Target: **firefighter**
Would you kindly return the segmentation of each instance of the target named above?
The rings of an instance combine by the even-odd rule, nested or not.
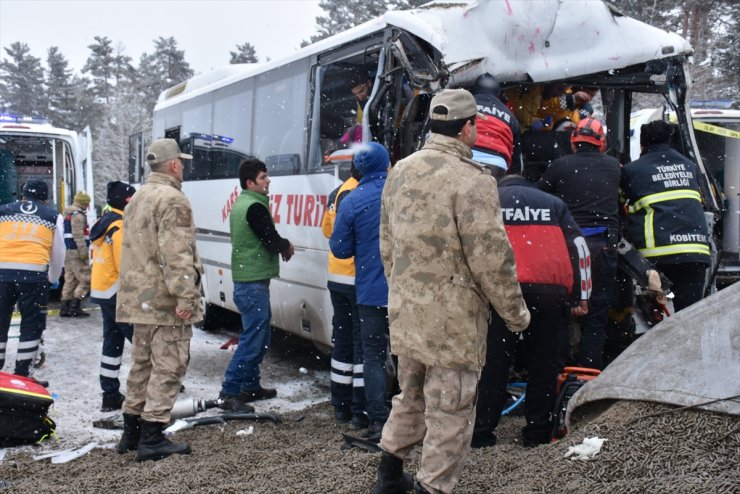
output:
[[[538,183],[539,188],[560,197],[566,204],[585,237],[591,254],[593,287],[587,315],[580,317],[581,337],[575,363],[582,367],[602,369],[603,365],[602,355],[605,342],[609,307],[615,295],[619,210],[619,185],[621,172],[618,160],[605,154],[606,146],[606,137],[602,123],[592,117],[579,122],[571,137],[571,143],[574,153],[554,160],[547,169]]]
[[[522,431],[524,447],[531,447],[549,443],[553,426],[552,420],[559,356],[555,349],[560,348],[561,327],[567,325],[570,314],[585,315],[588,311],[587,303],[591,287],[589,250],[574,219],[563,201],[537,189],[535,185],[523,177],[510,175],[504,178],[498,188],[504,223],[515,257],[519,282],[531,316],[530,325],[521,335],[528,378],[525,405],[526,425]],[[494,311],[488,329],[486,362],[480,378],[472,447],[492,446],[497,442],[494,433],[507,399],[506,387],[519,335],[508,330],[503,320]]]
[[[49,194],[47,185],[43,180],[31,178],[22,188],[22,200],[0,206],[0,370],[4,365],[9,326],[14,308],[17,303],[21,314],[20,334],[14,374],[29,377],[32,361],[38,350],[42,334],[46,326],[49,283],[59,280],[64,260],[63,219],[57,212],[45,204]],[[36,381],[45,386],[48,382]]]
[[[698,172],[695,164],[671,147],[669,143],[673,133],[673,126],[659,119],[641,126],[640,141],[642,152],[641,157],[623,168],[621,186],[628,205],[628,212],[625,235],[643,255],[671,280],[674,294],[674,307],[677,312],[703,298],[706,272],[711,262],[709,242],[709,234],[697,178]]]
[[[123,237],[123,219],[124,209],[135,192],[136,188],[119,181],[114,181],[107,184],[107,203],[109,208],[93,226],[90,233],[90,239],[93,246],[92,257],[91,300],[100,305],[103,321],[103,340],[100,373],[100,383],[103,393],[101,412],[107,412],[120,409],[125,398],[120,392],[119,374],[125,340],[132,341],[133,325],[123,322],[117,323],[115,318],[119,271]]]
[[[60,317],[88,317],[89,313],[82,310],[81,305],[82,299],[88,294],[90,282],[89,245],[89,231],[86,212],[90,203],[90,196],[82,190],[75,195],[73,204],[66,208],[64,212],[64,240],[67,251],[64,266],[64,285],[62,291]]]

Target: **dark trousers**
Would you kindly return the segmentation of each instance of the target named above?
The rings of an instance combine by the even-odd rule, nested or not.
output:
[[[360,322],[356,301],[356,291],[354,285],[329,282],[328,286],[333,309],[332,330],[333,349],[331,359],[331,403],[336,409],[350,412],[355,415],[365,412],[365,395],[363,371],[363,357]]]
[[[0,282],[0,370],[4,365],[7,346],[8,334],[13,311],[17,303],[21,315],[20,334],[14,373],[23,376],[28,376],[30,372],[30,366],[37,353],[41,337],[46,325],[46,321],[49,293],[49,281],[27,282]]]
[[[363,353],[363,365],[365,389],[366,409],[370,422],[386,422],[389,412],[386,402],[386,362],[389,339],[389,326],[386,307],[378,307],[358,304],[361,326]]]
[[[103,393],[113,395],[119,392],[120,385],[119,376],[125,340],[132,341],[133,333],[133,324],[116,322],[116,295],[109,299],[93,299],[93,302],[100,304],[103,321],[103,340],[100,373],[100,383]]]
[[[527,329],[521,333],[528,379],[524,404],[527,423],[523,430],[524,440],[531,444],[543,444],[549,442],[552,430],[552,411],[554,404],[557,375],[560,370],[558,364],[563,325],[569,315],[564,289],[554,289],[536,293],[524,293],[524,298],[531,315],[531,322]],[[476,409],[475,432],[490,432],[496,428],[506,404],[509,372],[520,335],[507,329],[506,325],[494,310],[488,332],[486,364],[481,372]]]
[[[581,337],[576,362],[578,366],[591,368],[602,369],[603,365],[603,353],[606,337],[606,327],[608,319],[608,312],[615,295],[617,264],[617,252],[615,246],[610,243],[604,235],[597,235],[586,238],[591,258],[592,293],[589,302],[589,311],[587,315],[580,318]]]
[[[708,265],[700,263],[662,264],[658,263],[656,267],[673,283],[671,290],[674,294],[673,303],[675,313],[690,305],[697,302],[703,298],[706,278],[706,272]]]

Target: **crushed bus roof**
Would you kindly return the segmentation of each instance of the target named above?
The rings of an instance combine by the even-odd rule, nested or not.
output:
[[[381,31],[389,26],[398,27],[422,39],[441,53],[457,84],[467,83],[483,72],[493,73],[501,82],[541,82],[571,78],[626,67],[653,60],[691,54],[691,45],[678,35],[664,31],[623,15],[602,1],[584,0],[493,0],[458,2],[432,2],[419,8],[405,11],[392,11],[353,28],[307,46],[288,56],[263,63],[226,66],[194,77],[161,93],[157,105],[159,109],[280,66],[343,46],[352,41]]]

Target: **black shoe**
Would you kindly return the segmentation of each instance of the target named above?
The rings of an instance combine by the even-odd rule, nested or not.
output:
[[[349,428],[352,430],[360,430],[368,428],[369,423],[367,415],[363,413],[360,414],[353,414],[351,419]]]
[[[70,307],[70,304],[71,300],[62,300],[61,303],[59,314],[60,317],[71,317],[71,315],[69,311]]]
[[[174,454],[191,454],[191,449],[188,443],[175,443],[171,441],[164,436],[162,431],[166,424],[141,420],[141,437],[138,445],[136,458],[138,461],[159,460]]]
[[[349,423],[352,418],[352,414],[350,410],[346,409],[339,408],[335,408],[335,413],[334,415],[336,424],[345,424]]]
[[[255,409],[245,401],[242,399],[241,395],[227,395],[223,393],[219,393],[219,399],[222,403],[218,406],[222,409],[230,412],[245,413],[254,413]]]
[[[68,313],[70,317],[88,317],[91,315],[83,310],[82,311],[81,304],[81,299],[74,299],[70,301]]]
[[[255,390],[246,391],[242,390],[240,394],[241,399],[246,402],[250,402],[254,401],[270,399],[276,397],[277,393],[275,389],[259,387]]]
[[[126,397],[119,392],[113,393],[104,393],[100,410],[102,412],[109,412],[121,409],[125,398]]]
[[[374,438],[380,439],[383,429],[385,422],[375,421],[371,421],[368,426],[366,432],[362,434],[362,437],[369,439]]]
[[[493,432],[489,431],[477,431],[473,433],[471,444],[471,448],[481,448],[492,447],[496,445],[497,441],[497,437]]]
[[[403,471],[403,460],[387,452],[382,451],[381,458],[378,468],[378,479],[373,487],[372,494],[399,494],[411,492],[414,488],[414,480],[412,475]]]
[[[140,441],[141,433],[141,423],[140,416],[124,413],[122,413],[124,427],[122,436],[117,446],[117,451],[119,454],[123,454],[127,452],[136,450]]]

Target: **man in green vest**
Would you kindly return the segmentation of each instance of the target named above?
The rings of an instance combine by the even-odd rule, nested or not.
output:
[[[241,314],[243,330],[240,336],[238,346],[226,371],[220,397],[225,402],[224,407],[236,411],[254,411],[248,402],[273,398],[277,393],[275,389],[263,388],[260,384],[259,366],[270,345],[271,331],[270,327],[271,317],[269,290],[270,279],[279,276],[279,254],[287,263],[294,254],[294,247],[288,240],[281,237],[276,230],[269,208],[269,187],[270,181],[265,164],[253,156],[242,161],[239,170],[239,179],[242,191],[234,204],[230,214],[230,226],[232,242],[232,277],[234,285],[233,299]]]

